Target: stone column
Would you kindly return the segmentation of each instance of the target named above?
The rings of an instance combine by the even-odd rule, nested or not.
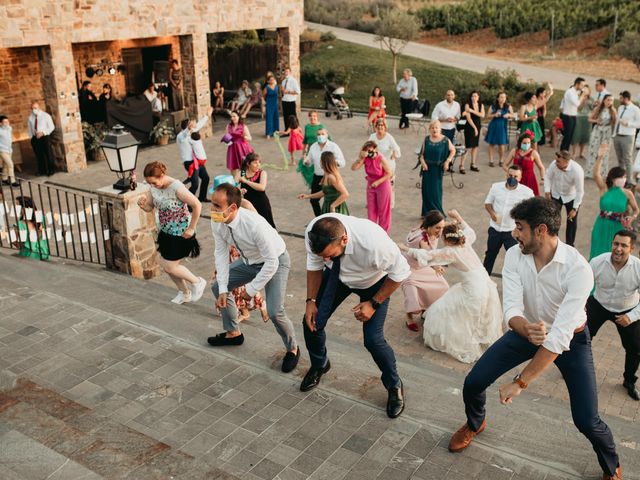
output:
[[[155,214],[146,212],[137,205],[138,199],[149,192],[149,186],[139,184],[136,190],[122,193],[109,186],[97,190],[103,223],[109,231],[109,238],[105,246],[107,268],[128,274],[134,277],[144,279],[150,279],[160,274],[159,255],[156,249],[155,240],[157,236]]]
[[[291,70],[293,76],[300,84],[300,69],[299,28],[291,26],[290,27],[277,29],[276,45],[277,51],[277,71],[279,76],[283,72],[284,68],[288,66]],[[299,114],[301,106],[301,95],[296,103],[296,108]]]
[[[37,48],[40,63],[44,97],[47,109],[52,116],[56,129],[52,139],[54,152],[59,167],[69,172],[74,172],[86,168],[86,162],[77,93],[72,45],[54,36],[50,45]]]
[[[202,30],[189,35],[183,35],[179,37],[181,60],[184,78],[183,92],[187,114],[191,118],[199,118],[207,114],[207,110],[211,104],[210,97],[208,63],[207,36]],[[199,132],[206,137],[210,135],[212,131],[210,123]]]

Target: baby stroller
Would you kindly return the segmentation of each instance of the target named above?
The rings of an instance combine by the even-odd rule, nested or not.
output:
[[[338,86],[334,83],[329,83],[324,86],[325,94],[325,107],[326,111],[325,113],[326,117],[331,117],[332,114],[335,114],[337,119],[341,120],[344,114],[351,119],[353,115],[346,100],[343,99],[344,91],[344,87]]]

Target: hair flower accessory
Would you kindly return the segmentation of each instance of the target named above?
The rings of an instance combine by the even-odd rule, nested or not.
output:
[[[528,129],[523,133],[531,139],[533,140],[534,138],[534,133],[530,130]]]

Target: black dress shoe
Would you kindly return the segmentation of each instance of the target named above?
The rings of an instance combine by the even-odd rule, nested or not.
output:
[[[387,413],[388,417],[393,418],[397,418],[403,411],[405,407],[404,396],[403,384],[401,382],[399,387],[395,387],[388,390],[388,394]]]
[[[318,369],[311,367],[303,379],[300,386],[300,390],[304,392],[311,390],[318,385],[323,374],[327,373],[330,369],[331,366],[329,361],[327,359],[327,363],[324,368]]]
[[[300,349],[298,346],[296,354],[289,351],[285,354],[283,360],[281,369],[283,373],[287,373],[291,372],[297,366],[300,356]]]
[[[635,383],[627,382],[623,382],[624,389],[625,387],[627,391],[629,396],[633,399],[637,401],[640,401],[640,392],[636,386]]]
[[[243,333],[235,337],[229,337],[231,338],[226,337],[226,331],[213,337],[208,337],[207,341],[208,341],[209,345],[216,347],[219,346],[238,346],[243,344],[244,338]]]

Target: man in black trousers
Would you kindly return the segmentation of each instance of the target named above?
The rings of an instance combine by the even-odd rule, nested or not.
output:
[[[594,273],[595,289],[586,304],[587,322],[590,333],[594,338],[601,327],[607,320],[615,323],[625,351],[625,365],[623,386],[633,400],[640,401],[640,393],[636,386],[637,378],[636,374],[640,363],[640,288],[640,259],[632,255],[636,240],[636,233],[626,230],[620,230],[614,237],[612,244],[612,251],[596,256],[589,262]]]
[[[50,136],[55,128],[52,118],[47,112],[40,110],[38,101],[32,102],[32,112],[27,121],[28,125],[28,134],[30,138],[31,144],[37,160],[37,174],[51,176],[54,172],[54,159],[50,141]]]

